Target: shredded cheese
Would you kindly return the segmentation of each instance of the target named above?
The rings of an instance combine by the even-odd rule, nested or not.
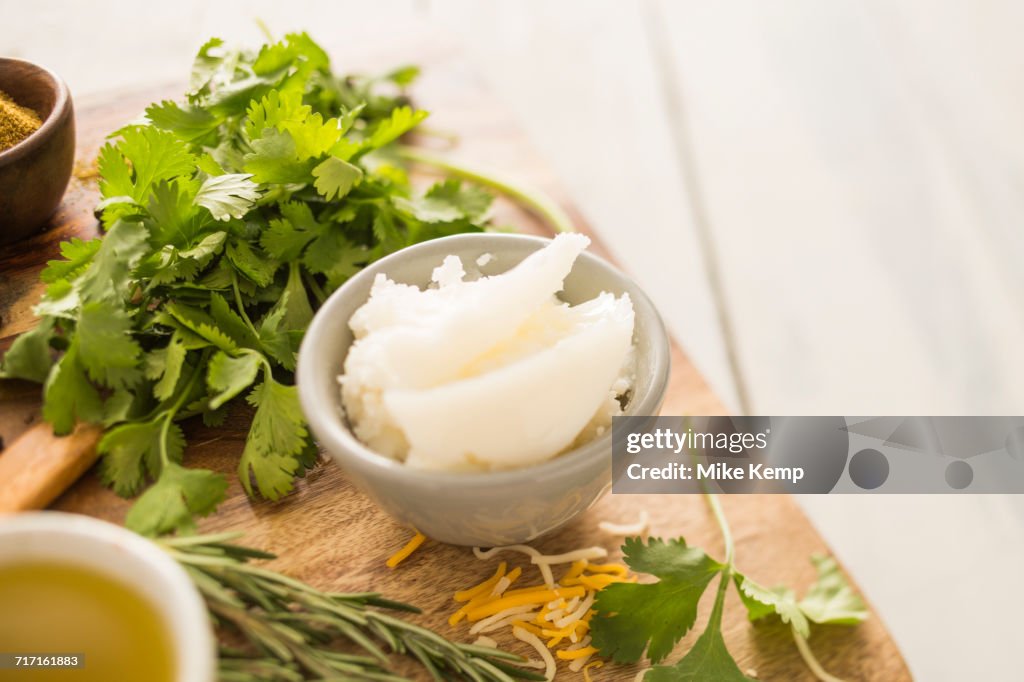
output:
[[[517,551],[531,557],[531,562],[536,558],[544,556],[539,551],[526,545],[509,545],[507,546],[491,548],[487,550],[482,550],[477,547],[473,548],[474,555],[479,559],[488,559],[499,553],[506,551]],[[555,587],[555,582],[549,566],[543,563],[538,565],[546,585],[550,588]]]
[[[582,667],[585,682],[592,682],[592,679],[590,675],[589,670],[593,668],[599,668],[603,666],[603,662],[598,660],[599,661],[593,661],[586,664]]]
[[[572,660],[577,659],[597,653],[597,649],[592,646],[587,646],[576,649],[569,648],[555,652],[557,657],[563,660]]]
[[[566,616],[554,621],[555,627],[563,628],[575,623],[582,619],[586,615],[594,601],[595,597],[595,592],[590,592],[576,610]]]
[[[544,645],[536,636],[520,627],[514,627],[512,632],[515,637],[533,647],[538,653],[545,664],[545,678],[550,682],[554,677],[556,670],[556,665],[555,660],[548,649]]]
[[[523,614],[530,613],[534,608],[531,604],[526,606],[512,607],[486,618],[481,620],[473,625],[470,630],[470,634],[475,634],[481,632],[487,632],[494,628],[500,627],[504,620],[510,619],[509,624],[516,619],[521,619]]]
[[[473,643],[474,645],[479,646],[483,646],[493,648],[497,648],[497,642],[492,638],[484,635],[480,635]]]
[[[555,597],[582,595],[586,592],[583,587],[572,587],[558,590],[544,590],[510,596],[505,596],[485,604],[468,612],[467,617],[470,621],[476,621],[482,618],[496,613],[508,607],[530,604],[535,604],[539,605]]]
[[[387,559],[386,564],[389,568],[394,569],[405,559],[409,556],[425,541],[426,537],[421,533],[417,531],[414,537],[401,549]]]
[[[624,577],[628,574],[628,568],[620,564],[587,564],[585,567],[588,572],[595,573],[608,573],[618,575]],[[579,572],[575,575],[578,576]]]
[[[540,652],[542,661],[531,660],[526,666],[543,668],[549,680],[555,675],[558,660],[564,660],[569,670],[584,673],[584,682],[589,679],[589,669],[600,666],[601,661],[589,662],[598,651],[591,643],[590,620],[596,613],[593,606],[598,592],[613,583],[637,580],[625,566],[617,563],[591,564],[591,560],[607,557],[607,551],[600,547],[589,547],[554,555],[546,555],[527,545],[511,545],[486,549],[474,548],[474,555],[485,561],[506,550],[527,555],[531,564],[537,566],[543,579],[542,583],[514,589],[510,588],[522,574],[522,568],[516,567],[506,573],[507,567],[503,561],[492,576],[475,586],[455,593],[455,601],[462,604],[448,620],[455,625],[465,619],[472,623],[469,634],[478,635],[486,642],[491,639],[482,635],[509,628],[514,636]],[[551,570],[551,565],[571,563],[556,583]]]
[[[649,521],[649,516],[647,510],[641,510],[639,520],[630,524],[618,524],[606,521],[603,521],[598,524],[599,529],[610,534],[627,536],[628,535],[639,535],[644,533],[648,529]]]
[[[474,597],[487,591],[499,581],[504,576],[507,566],[506,562],[501,562],[494,575],[475,586],[466,590],[456,592],[452,599],[459,602],[465,602],[469,601]]]
[[[581,560],[588,560],[598,558],[603,558],[607,556],[607,550],[602,547],[594,547],[584,548],[557,555],[543,555],[538,552],[536,555],[531,555],[531,562],[538,565],[545,564],[554,564],[569,563]]]

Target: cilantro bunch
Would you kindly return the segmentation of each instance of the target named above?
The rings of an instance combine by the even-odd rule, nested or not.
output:
[[[0,375],[44,383],[44,416],[58,434],[69,433],[77,422],[100,423],[107,429],[99,445],[102,479],[122,496],[141,495],[128,514],[127,526],[145,534],[159,534],[192,527],[194,516],[211,513],[224,497],[227,483],[223,475],[184,466],[185,436],[179,422],[198,415],[208,426],[222,424],[232,403],[248,402],[252,421],[237,470],[246,492],[277,500],[318,457],[300,410],[293,378],[298,346],[315,310],[325,297],[363,266],[408,244],[440,236],[483,229],[492,196],[481,189],[446,178],[421,194],[414,191],[403,168],[387,161],[386,150],[427,116],[411,107],[403,91],[418,73],[410,66],[379,78],[339,77],[332,72],[328,55],[304,32],[253,51],[230,49],[215,38],[198,50],[185,100],[153,103],[143,120],[117,131],[98,154],[101,201],[96,210],[107,233],[97,240],[63,242],[61,260],[50,261],[41,276],[47,288],[35,311],[43,318],[37,328],[19,337],[4,357]]]
[[[652,537],[646,545],[641,538],[628,538],[623,547],[626,563],[636,572],[652,574],[660,580],[652,584],[614,583],[598,593],[591,630],[594,644],[602,654],[619,663],[635,663],[645,656],[655,665],[666,658],[681,638],[696,624],[698,603],[714,577],[720,578],[706,629],[677,664],[653,666],[644,676],[645,682],[678,682],[702,680],[721,682],[753,682],[738,666],[727,649],[721,630],[725,596],[731,584],[736,588],[751,622],[775,616],[789,625],[800,654],[818,679],[830,682],[837,680],[822,669],[807,644],[811,624],[856,625],[869,616],[865,604],[844,579],[834,558],[819,556],[811,557],[819,577],[801,601],[786,587],[765,588],[735,569],[732,537],[716,497],[707,496],[724,536],[726,558],[722,563],[712,558],[701,549],[687,546],[683,538],[667,541]]]

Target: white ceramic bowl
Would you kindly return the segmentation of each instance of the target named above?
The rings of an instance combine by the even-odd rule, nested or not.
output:
[[[0,566],[29,562],[53,562],[86,568],[113,579],[136,592],[157,610],[169,633],[176,662],[177,682],[213,682],[216,678],[216,643],[206,608],[201,596],[182,567],[153,543],[119,526],[85,516],[49,511],[0,516]]]
[[[318,311],[305,336],[299,354],[296,378],[301,405],[318,442],[344,469],[349,478],[401,523],[412,526],[435,540],[462,545],[492,546],[529,542],[564,525],[594,504],[611,488],[612,431],[549,461],[519,469],[489,472],[419,471],[371,450],[354,436],[343,414],[338,378],[353,337],[348,324],[353,312],[366,302],[375,276],[383,272],[396,281],[423,287],[429,283],[432,271],[448,255],[455,255],[472,264],[485,253],[494,258],[480,269],[485,276],[503,273],[551,241],[527,235],[482,233],[450,236],[416,244],[371,264],[333,293]],[[669,340],[654,304],[634,282],[601,258],[585,251],[578,257],[559,297],[573,306],[606,291],[617,296],[628,292],[635,310],[634,344],[636,376],[624,415],[657,415],[665,395],[670,367]]]

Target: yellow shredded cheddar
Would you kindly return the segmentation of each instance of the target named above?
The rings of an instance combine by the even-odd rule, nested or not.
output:
[[[584,596],[585,590],[581,587],[572,587],[553,590],[531,590],[513,595],[509,594],[469,611],[467,616],[470,621],[475,621],[503,610],[510,607],[531,604],[541,604],[562,597]]]
[[[494,586],[505,574],[507,564],[503,561],[499,565],[494,575],[471,588],[454,593],[453,599],[458,602],[468,602],[474,597],[480,594],[488,594]]]
[[[619,576],[604,574],[598,574],[600,575],[582,576],[578,579],[580,584],[592,590],[599,591],[603,589],[612,583],[625,582],[625,579]]]
[[[599,668],[603,666],[603,661],[598,660],[587,663],[583,668],[584,682],[593,682],[589,672],[590,668]]]
[[[522,567],[516,567],[505,576],[508,580],[509,585],[513,584],[521,575],[522,571]]]
[[[535,635],[540,635],[542,631],[538,626],[528,622],[521,620],[517,620],[512,622],[512,627],[520,627],[531,633]]]
[[[628,574],[628,569],[626,566],[619,564],[591,564],[586,566],[586,570],[591,573],[612,573],[624,577]]]
[[[414,537],[401,549],[387,559],[386,564],[389,568],[394,569],[405,559],[409,556],[425,541],[426,537],[417,531]]]
[[[588,566],[589,562],[586,560],[578,560],[572,564],[562,577],[560,583],[565,584],[565,579],[570,579],[578,577]]]
[[[471,611],[495,600],[497,598],[490,594],[490,591],[483,591],[472,598],[451,616],[448,621],[450,626],[455,626]]]
[[[588,646],[582,648],[570,650],[561,650],[556,652],[557,657],[562,660],[572,660],[586,657],[595,654],[598,650],[592,646]]]

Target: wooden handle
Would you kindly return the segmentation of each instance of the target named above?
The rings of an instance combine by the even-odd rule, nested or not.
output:
[[[0,453],[0,513],[4,513],[45,508],[96,462],[97,456],[96,447],[103,432],[100,426],[92,424],[79,424],[68,436],[54,436],[51,424],[40,422],[25,432]]]

